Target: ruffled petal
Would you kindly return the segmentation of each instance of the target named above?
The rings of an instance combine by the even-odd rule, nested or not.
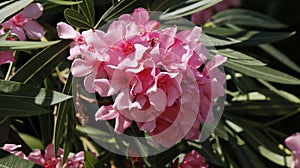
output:
[[[91,66],[85,61],[81,59],[75,59],[73,62],[71,67],[71,71],[74,77],[80,77],[85,76],[91,73],[92,71]]]
[[[43,11],[43,6],[39,3],[33,3],[31,4],[21,11],[20,14],[22,14],[24,17],[29,18],[36,19],[40,17],[42,15]]]
[[[77,36],[78,32],[76,32],[74,28],[66,23],[64,22],[59,22],[57,25],[57,27],[58,37],[64,39],[73,39]]]
[[[21,41],[25,41],[26,38],[25,33],[23,29],[19,27],[14,27],[11,31],[10,33],[13,35],[16,35],[19,39]]]
[[[43,27],[38,23],[35,21],[28,21],[28,22],[24,24],[23,29],[25,30],[26,34],[28,37],[29,38],[33,40],[37,40],[41,38],[41,37],[45,35],[46,32],[45,32]]]

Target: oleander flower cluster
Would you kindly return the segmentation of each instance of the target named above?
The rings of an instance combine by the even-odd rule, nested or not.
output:
[[[16,150],[22,146],[20,145],[10,144],[6,144],[1,148],[13,154],[26,160],[32,161],[33,162],[46,168],[60,168],[58,167],[67,168],[84,168],[84,152],[82,151],[75,154],[69,156],[64,164],[62,166],[62,160],[64,151],[60,148],[58,148],[57,157],[55,157],[54,152],[54,145],[50,144],[46,147],[44,152],[42,153],[41,149],[36,149],[28,154],[28,156],[26,156],[22,151]]]
[[[72,61],[71,71],[74,77],[84,77],[84,89],[91,93],[97,93],[102,97],[114,97],[114,104],[99,107],[95,115],[95,120],[108,120],[115,119],[115,132],[122,133],[135,121],[141,131],[145,131],[156,142],[165,146],[170,146],[182,138],[191,139],[198,139],[200,135],[200,123],[214,121],[214,114],[212,110],[215,98],[223,96],[224,92],[225,75],[217,67],[225,62],[226,58],[218,54],[208,61],[209,51],[199,39],[202,29],[196,26],[190,30],[178,31],[176,26],[160,29],[160,22],[149,19],[149,14],[144,8],[136,8],[133,14],[124,14],[110,24],[106,32],[99,30],[88,30],[81,33],[75,31],[73,27],[63,22],[58,23],[57,28],[59,37],[63,39],[73,39],[68,59]]]

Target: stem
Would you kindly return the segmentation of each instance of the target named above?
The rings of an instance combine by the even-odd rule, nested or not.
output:
[[[9,80],[11,72],[12,72],[13,67],[13,63],[11,62],[9,66],[8,70],[5,77],[5,80]]]

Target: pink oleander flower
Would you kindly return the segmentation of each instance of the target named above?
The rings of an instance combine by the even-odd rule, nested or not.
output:
[[[192,14],[191,19],[191,20],[194,24],[199,25],[203,24],[209,19],[216,13],[224,10],[229,8],[230,7],[236,7],[241,5],[241,0],[224,0],[219,3],[202,11]]]
[[[116,119],[115,132],[119,133],[123,133],[125,129],[131,126],[132,122],[136,122],[140,130],[144,131],[151,136],[154,141],[165,146],[171,146],[182,138],[191,139],[198,139],[200,135],[199,129],[201,123],[214,121],[214,115],[212,108],[215,99],[224,95],[225,74],[220,71],[217,67],[226,61],[225,57],[217,55],[210,60],[207,59],[209,52],[201,41],[198,40],[201,34],[202,28],[196,26],[191,30],[187,30],[178,32],[176,26],[171,27],[160,30],[160,22],[153,20],[149,20],[149,13],[143,8],[134,9],[133,15],[127,14],[121,15],[117,20],[111,23],[106,32],[99,30],[90,31],[87,36],[76,31],[70,26],[64,23],[59,23],[57,27],[58,31],[60,37],[74,39],[73,43],[78,46],[79,50],[72,58],[75,58],[72,64],[71,71],[74,77],[84,77],[84,88],[91,93],[97,93],[102,97],[114,97],[114,103],[110,105],[100,107],[95,115],[96,121]],[[81,37],[82,35],[84,39],[84,43],[77,45],[76,38]],[[204,67],[202,71],[197,71],[200,67]]]
[[[13,55],[14,52],[12,51],[0,51],[0,65],[12,62],[15,62],[15,59]],[[5,34],[5,28],[1,28],[0,31],[0,35]],[[11,40],[13,41],[14,39],[10,37],[9,37],[5,40]]]
[[[293,159],[292,168],[300,168],[300,133],[296,133],[292,135],[285,139],[285,143],[287,147],[291,150]]]
[[[53,144],[49,144],[46,148],[44,153],[39,149],[35,149],[34,151],[30,152],[28,156],[27,156],[21,151],[15,151],[16,149],[21,147],[21,145],[10,144],[6,144],[1,148],[11,153],[24,159],[28,160],[45,167],[46,168],[84,168],[84,152],[82,151],[72,155],[70,154],[66,161],[64,165],[61,165],[63,153],[63,149],[59,148],[57,153],[57,157],[55,157],[54,152],[54,146]]]
[[[42,26],[37,22],[35,20],[41,16],[43,12],[43,6],[39,3],[33,3],[14,16],[10,19],[3,23],[1,25],[7,28],[11,29],[11,33],[12,35],[16,35],[22,42],[26,39],[25,33],[27,37],[33,40],[37,40],[41,38],[41,37],[45,35],[45,32]]]
[[[197,151],[193,150],[192,151],[185,155],[181,165],[179,168],[207,168],[208,166],[208,165],[205,161],[205,160]]]
[[[9,144],[5,144],[2,148],[2,149],[7,151],[8,152],[9,152],[14,155],[15,155],[24,159],[27,159],[26,155],[21,151],[17,151],[16,149],[21,148],[21,145]]]

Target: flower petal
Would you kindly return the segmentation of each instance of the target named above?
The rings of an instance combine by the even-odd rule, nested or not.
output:
[[[57,27],[58,37],[64,39],[74,39],[78,33],[79,32],[76,32],[74,28],[66,23],[64,22],[59,22],[57,25]]]
[[[71,69],[71,71],[74,77],[80,77],[85,76],[91,73],[92,71],[91,66],[88,64],[89,63],[81,59],[75,59],[72,64]]]
[[[23,29],[19,27],[15,27],[11,30],[11,34],[14,35],[16,35],[18,37],[20,41],[25,41],[26,38],[25,33]]]
[[[40,17],[42,15],[43,11],[43,6],[39,3],[33,3],[31,4],[21,11],[20,14],[22,14],[24,17],[29,18],[36,19]]]
[[[6,51],[4,52],[0,51],[0,65],[1,65],[6,63],[15,62],[15,58],[13,56],[13,52],[11,51]]]
[[[45,33],[44,29],[40,24],[35,21],[28,21],[28,22],[24,24],[23,29],[25,30],[26,34],[28,37],[29,38],[33,40],[37,40],[41,38],[41,37],[45,35]]]
[[[154,106],[156,110],[160,111],[164,111],[167,103],[167,98],[165,93],[162,89],[158,88],[157,88],[156,92],[154,92],[150,93],[149,98],[150,104]]]

